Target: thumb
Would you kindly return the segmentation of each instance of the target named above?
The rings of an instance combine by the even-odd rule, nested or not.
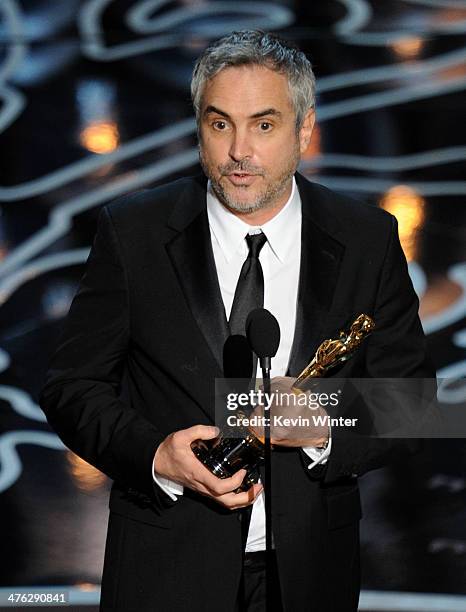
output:
[[[214,438],[219,435],[219,428],[214,426],[198,425],[194,426],[185,430],[185,431],[189,438],[189,442],[198,439],[206,440]]]

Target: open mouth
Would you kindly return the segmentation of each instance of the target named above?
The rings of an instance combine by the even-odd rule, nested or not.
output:
[[[245,185],[247,186],[253,183],[257,176],[257,175],[246,173],[240,172],[236,172],[227,175],[228,180],[234,185],[238,186],[239,185]]]

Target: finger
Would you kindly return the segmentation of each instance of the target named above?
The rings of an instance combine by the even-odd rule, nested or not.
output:
[[[186,463],[184,467],[186,477],[193,489],[208,492],[218,484],[221,480],[218,476],[214,475],[195,455],[194,453],[188,454],[188,452],[185,458]]]
[[[186,429],[180,431],[179,433],[183,435],[186,439],[187,443],[189,443],[197,439],[205,440],[215,438],[219,433],[219,428],[214,426],[208,426],[199,424]]]
[[[262,490],[262,485],[257,484],[250,487],[246,492],[236,493],[229,493],[222,495],[213,497],[213,499],[225,507],[231,510],[234,510],[249,506],[253,503]]]
[[[271,389],[276,390],[286,389],[288,386],[286,377],[274,377],[271,381]]]
[[[294,442],[287,439],[276,439],[272,438],[271,440],[271,444],[275,446],[290,447],[295,445]]]
[[[221,479],[213,475],[209,471],[200,482],[200,484],[204,485],[212,495],[217,496],[233,492],[241,485],[247,473],[245,469],[239,469],[232,477]]]
[[[193,482],[192,487],[196,492],[211,498],[212,499],[221,503],[225,500],[228,507],[234,503],[239,494],[240,495],[244,496],[244,493],[247,493],[252,487],[249,488],[248,491],[238,494],[233,491],[228,491],[225,493],[217,493],[210,487],[205,486],[202,482]],[[245,498],[241,496],[240,501],[243,502]],[[217,480],[221,480],[215,476],[214,476]]]
[[[251,491],[252,500],[251,503],[253,503],[262,492],[264,489],[262,483],[255,483],[247,492]]]
[[[192,457],[188,458],[188,463],[186,468],[189,481],[194,489],[201,492],[214,495],[219,495],[233,491],[240,486],[247,472],[243,469],[238,470],[233,476],[225,479],[221,479],[215,475],[201,462],[192,453]]]
[[[263,491],[263,485],[260,483],[256,483],[249,488],[246,492],[237,493],[231,492],[221,495],[212,495],[206,488],[197,490],[197,492],[212,499],[227,508],[233,510],[246,507],[252,504]]]
[[[240,508],[245,508],[250,505],[254,502],[254,496],[251,492],[252,487],[249,489],[241,493],[226,493],[222,495],[213,496],[213,499],[218,503],[230,510],[237,510]]]
[[[294,438],[292,437],[297,437],[289,434],[289,432],[277,431],[272,431],[271,434],[271,444],[278,441],[289,440]]]
[[[287,382],[289,379],[289,377],[278,376],[271,378],[271,384],[279,384],[283,382]]]

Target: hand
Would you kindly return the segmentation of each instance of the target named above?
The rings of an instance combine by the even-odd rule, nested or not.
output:
[[[177,431],[167,436],[159,446],[154,457],[154,471],[161,476],[175,481],[195,491],[212,499],[223,506],[232,510],[248,506],[253,503],[264,487],[260,484],[254,484],[246,492],[233,493],[241,484],[246,474],[246,470],[242,469],[229,478],[221,479],[211,473],[195,456],[190,446],[191,442],[197,439],[207,440],[214,438],[218,435],[218,428],[204,425],[197,425],[186,429]]]
[[[284,447],[321,447],[329,440],[329,429],[327,425],[314,421],[315,417],[324,417],[328,414],[320,405],[311,408],[308,400],[309,394],[301,391],[299,396],[294,393],[292,389],[295,378],[291,377],[274,377],[271,382],[271,392],[276,394],[269,409],[264,411],[263,406],[259,406],[255,409],[253,414],[264,415],[270,419],[270,426],[271,444]],[[264,436],[263,428],[254,428],[257,435]]]

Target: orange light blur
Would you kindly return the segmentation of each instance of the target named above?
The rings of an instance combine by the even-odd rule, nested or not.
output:
[[[82,591],[87,592],[92,592],[98,590],[98,585],[86,582],[76,582],[74,586]]]
[[[85,491],[91,491],[100,488],[106,481],[106,476],[101,472],[75,454],[70,451],[66,452],[68,464],[70,468],[70,472],[78,488]]]
[[[454,8],[453,6],[449,8],[442,9],[437,13],[435,13],[432,20],[433,24],[438,23],[453,23],[458,22],[460,23],[466,19],[466,9],[463,7]]]
[[[450,307],[461,298],[463,292],[461,286],[451,279],[446,276],[439,275],[431,279],[427,288],[420,300],[419,315],[423,319],[433,316],[441,312]]]
[[[466,65],[458,65],[456,66],[452,66],[443,70],[439,72],[437,78],[446,81],[450,81],[456,79],[461,79],[465,77],[466,73]]]
[[[117,124],[115,122],[108,121],[104,122],[95,122],[90,124],[80,132],[80,141],[83,147],[94,153],[101,154],[109,153],[113,151],[118,147],[119,141],[119,133]]]
[[[424,45],[424,41],[419,37],[412,36],[402,38],[392,43],[391,47],[395,54],[399,57],[406,60],[415,59],[419,55],[422,50]]]
[[[419,232],[425,221],[425,199],[413,189],[404,185],[399,185],[391,188],[382,198],[379,206],[392,214],[397,218],[401,244],[406,257],[409,262],[417,257]]]

